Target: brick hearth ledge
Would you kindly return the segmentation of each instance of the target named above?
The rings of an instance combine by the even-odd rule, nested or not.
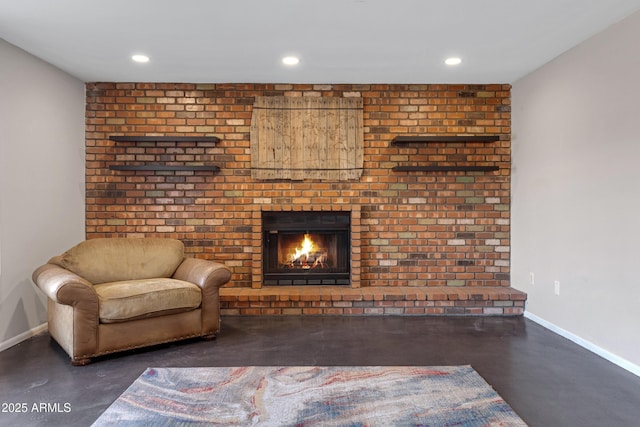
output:
[[[220,289],[221,315],[393,315],[447,315],[510,316],[523,315],[526,297],[525,293],[509,287],[375,287],[349,288],[337,286],[281,286],[277,287],[252,288],[228,287]]]

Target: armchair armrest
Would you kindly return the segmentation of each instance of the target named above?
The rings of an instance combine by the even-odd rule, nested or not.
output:
[[[90,282],[68,270],[53,264],[45,264],[34,271],[32,278],[35,284],[54,302],[65,305],[78,306],[86,310],[89,309],[98,313],[98,296]]]
[[[216,290],[228,282],[231,278],[231,271],[224,265],[220,263],[203,259],[191,258],[185,258],[174,274],[172,278],[193,283],[197,285],[206,291],[206,289],[212,287]]]
[[[34,270],[32,277],[35,284],[46,294],[49,299],[48,322],[49,332],[60,344],[71,357],[74,364],[83,364],[87,362],[86,355],[94,354],[97,350],[99,318],[99,298],[90,282],[78,275],[55,264],[48,263]],[[74,307],[69,311],[56,309],[52,311],[56,304]]]
[[[215,337],[219,330],[220,326],[219,288],[231,279],[231,271],[223,264],[207,260],[192,258],[185,258],[174,274],[173,278],[193,283],[199,286],[202,290],[202,334],[205,336]]]

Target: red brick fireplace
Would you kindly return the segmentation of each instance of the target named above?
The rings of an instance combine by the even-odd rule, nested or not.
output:
[[[223,261],[234,271],[231,285],[221,291],[224,315],[290,314],[517,315],[523,313],[526,296],[510,287],[510,85],[347,85],[88,83],[87,88],[86,119],[86,238],[105,236],[164,236],[182,239],[189,255]],[[364,165],[361,178],[348,180],[260,180],[251,178],[250,125],[254,98],[269,96],[314,97],[361,97],[363,102]],[[351,248],[349,280],[347,285],[265,286],[263,274],[263,214],[271,212],[344,212],[350,215]]]

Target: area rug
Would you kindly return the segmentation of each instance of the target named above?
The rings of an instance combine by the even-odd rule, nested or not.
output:
[[[409,367],[405,366],[383,367],[257,367],[159,368],[149,368],[95,421],[94,426],[183,426],[294,426],[298,427],[317,426],[385,426],[527,426],[522,420],[471,366]]]

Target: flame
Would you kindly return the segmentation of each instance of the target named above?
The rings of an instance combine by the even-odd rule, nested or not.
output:
[[[313,242],[308,234],[304,234],[304,239],[302,243],[302,247],[300,249],[296,248],[294,253],[291,257],[292,262],[297,260],[303,256],[305,256],[305,259],[309,257],[310,253],[315,250],[314,242]]]

